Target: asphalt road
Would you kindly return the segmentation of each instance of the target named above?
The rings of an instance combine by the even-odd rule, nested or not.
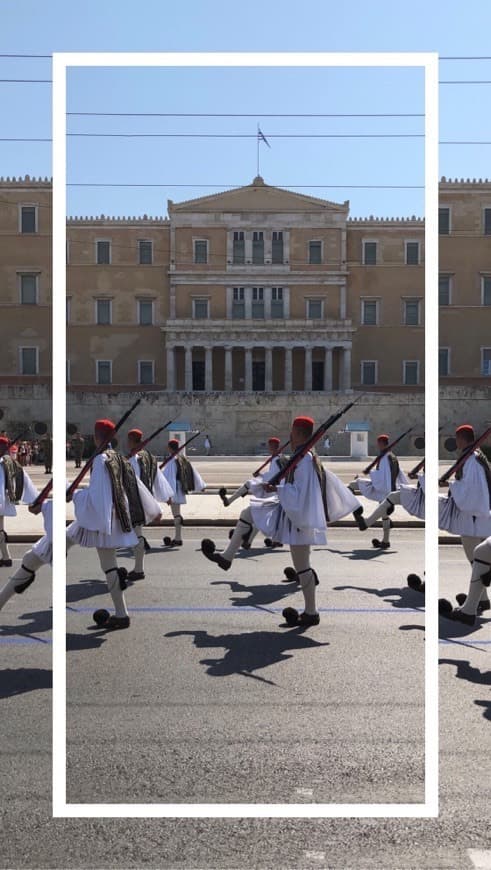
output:
[[[423,536],[417,529],[393,532],[394,551],[356,559],[361,537],[349,529],[332,530],[328,550],[314,553],[320,580],[321,625],[304,633],[280,627],[282,606],[300,601],[300,595],[277,583],[288,557],[281,551],[238,559],[226,575],[195,551],[203,530],[186,529],[187,542],[183,550],[147,556],[147,578],[132,585],[127,594],[133,620],[131,630],[106,636],[90,629],[92,610],[107,601],[96,560],[77,550],[70,552],[68,588],[69,800],[89,801],[248,800],[297,802],[328,801],[418,801],[422,800],[423,616],[417,594],[403,588],[407,571],[421,569]],[[49,571],[43,567],[34,586],[9,602],[0,618],[0,643],[4,657],[0,697],[3,716],[1,765],[2,823],[0,866],[16,868],[345,868],[484,868],[491,845],[489,833],[489,620],[472,632],[441,620],[441,817],[437,820],[212,820],[52,820],[50,810]],[[442,547],[442,591],[448,597],[466,588],[468,570],[460,547]],[[14,545],[17,558],[24,548]]]

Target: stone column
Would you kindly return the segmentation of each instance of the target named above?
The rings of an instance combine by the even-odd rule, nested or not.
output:
[[[331,392],[333,388],[333,352],[332,348],[326,348],[325,351],[324,374],[324,390],[327,392]]]
[[[213,390],[213,370],[212,351],[212,347],[205,347],[205,391],[210,392]]]
[[[252,348],[246,346],[245,351],[245,391],[252,391]]]
[[[233,372],[232,351],[232,347],[225,347],[225,391],[228,392],[232,391],[233,387]]]
[[[339,299],[340,303],[339,316],[341,320],[346,319],[346,284],[341,284],[339,290]]]
[[[175,391],[175,360],[174,347],[167,347],[166,355],[167,363],[167,376],[166,380],[167,384],[166,389],[171,392]]]
[[[308,392],[312,391],[312,347],[305,347],[305,369],[304,386],[304,390]]]
[[[284,388],[286,392],[292,392],[293,377],[292,366],[292,357],[293,349],[288,346],[285,350],[285,358],[284,381]]]
[[[346,347],[343,349],[342,370],[342,388],[344,391],[351,390],[351,348]]]
[[[272,368],[272,359],[273,351],[272,347],[265,347],[265,392],[272,392],[273,388],[272,377],[273,373]]]
[[[185,347],[185,391],[191,392],[193,388],[192,367],[192,347]]]

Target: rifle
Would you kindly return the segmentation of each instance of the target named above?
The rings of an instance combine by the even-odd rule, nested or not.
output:
[[[330,416],[325,422],[321,424],[304,444],[299,446],[288,460],[285,466],[272,477],[268,483],[268,486],[276,486],[304,457],[315,444],[320,440],[327,430],[333,426],[345,413],[362,398],[366,394],[363,394],[356,399],[348,404],[339,412]]]
[[[175,451],[172,455],[168,457],[160,464],[159,469],[161,470],[179,453],[189,444],[202,433],[198,432],[189,439]]]
[[[53,484],[53,479],[51,479],[45,486],[41,491],[33,502],[29,506],[29,508],[38,506],[42,504],[46,499],[51,491]]]
[[[290,444],[289,440],[279,447],[277,451],[273,454],[253,473],[252,477],[257,477],[264,468],[277,456],[281,454],[283,450]]]
[[[132,449],[130,453],[125,457],[128,459],[132,457],[142,449],[161,432],[169,426],[173,421],[169,420],[164,426],[162,426],[156,430],[147,438],[136,447]]]
[[[71,500],[76,489],[83,478],[92,466],[95,460],[95,458],[103,452],[112,439],[114,435],[120,428],[140,403],[142,399],[140,396],[131,407],[120,419],[116,425],[114,431],[108,436],[104,440],[88,460],[81,470],[78,475],[66,491],[66,501],[69,502]]]
[[[424,468],[425,464],[425,457],[424,457],[407,475],[409,479],[416,479],[419,472]],[[437,433],[440,433],[444,427],[440,426]]]
[[[382,458],[408,434],[413,430],[414,426],[413,426],[402,434],[396,439],[387,446],[372,462],[372,463],[363,470],[363,474],[368,474]]]
[[[491,427],[490,427],[467,448],[461,456],[439,479],[439,485],[444,486],[452,475],[460,469],[467,461],[473,453],[476,448],[480,446],[491,434]]]

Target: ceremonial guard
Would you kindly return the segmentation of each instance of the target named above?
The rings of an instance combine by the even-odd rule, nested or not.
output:
[[[475,624],[476,617],[491,608],[488,592],[491,582],[491,535],[474,548],[473,554],[471,578],[467,595],[463,593],[456,596],[461,607],[453,609],[451,604],[444,599],[440,599],[439,606],[440,613],[448,618],[471,626]]]
[[[71,445],[75,462],[75,467],[80,469],[83,455],[85,440],[80,433],[75,433],[71,440]]]
[[[116,557],[116,547],[134,548],[139,542],[134,528],[160,517],[160,507],[153,497],[136,476],[130,464],[119,454],[108,447],[96,456],[93,462],[89,486],[74,493],[73,499],[76,519],[67,529],[67,546],[78,544],[83,547],[97,549],[99,559],[115,609],[115,615],[111,615],[106,611],[99,611],[105,616],[97,618],[97,611],[94,617],[101,627],[111,630],[129,628],[130,622],[124,595],[127,573],[124,568],[118,568]],[[113,421],[104,419],[96,422],[94,430],[94,440],[97,448],[106,443],[115,430]]]
[[[51,564],[52,558],[52,500],[46,500],[42,504],[29,506],[29,511],[34,514],[42,513],[45,533],[23,557],[21,566],[9,580],[7,584],[0,591],[0,610],[15,593],[22,594],[34,581],[36,572],[42,564]]]
[[[401,485],[408,484],[407,476],[400,470],[397,456],[390,450],[389,435],[382,434],[377,437],[377,444],[379,455],[370,471],[370,478],[357,478],[347,486],[354,492],[358,489],[361,495],[368,499],[377,501],[381,504],[385,503],[387,496],[395,491],[399,490]],[[375,548],[386,549],[390,548],[390,522],[389,515],[385,510],[382,514],[378,514],[377,518],[382,517],[383,540],[373,539],[372,544]],[[361,530],[367,525],[361,516],[361,512],[357,512],[355,517]]]
[[[486,561],[487,545],[486,539],[491,536],[491,470],[488,460],[481,449],[474,449],[475,435],[473,427],[466,423],[456,429],[455,436],[460,455],[454,481],[449,483],[449,496],[439,496],[439,528],[459,535],[467,558],[472,565],[476,557],[476,549],[482,548],[477,558]],[[479,603],[481,610],[489,609],[490,604],[486,584],[479,580],[481,569],[478,562],[476,569],[476,583],[471,579],[471,601],[466,601],[461,610],[456,609],[451,617],[457,619],[462,615],[471,615],[475,597],[479,588],[480,592]],[[451,605],[442,604],[439,611],[444,615],[448,615],[448,609]]]
[[[163,538],[165,546],[182,546],[182,531],[183,519],[180,512],[181,505],[187,502],[186,495],[192,492],[201,492],[206,488],[206,484],[188,459],[179,452],[179,443],[177,439],[171,439],[168,443],[170,461],[166,461],[163,474],[175,494],[169,500],[174,522],[174,540],[167,536]]]
[[[253,474],[253,478],[257,478],[262,470],[267,464],[270,468],[261,475],[261,480],[266,482],[281,469],[282,469],[287,461],[287,457],[284,455],[280,446],[280,440],[277,436],[272,436],[267,440],[267,445],[270,458]],[[224,505],[228,506],[234,502],[237,498],[250,494],[252,489],[254,489],[255,481],[247,481],[242,485],[229,497],[227,497],[226,489],[222,487],[219,491],[219,495]],[[257,527],[253,526],[248,535],[244,536],[241,546],[245,549],[250,549],[253,541],[258,531]],[[265,538],[265,545],[272,548],[283,546],[280,542],[272,541],[272,538]],[[232,530],[229,537],[233,536]],[[290,442],[286,442],[284,447]]]
[[[38,495],[38,491],[25,469],[14,459],[9,455],[10,441],[8,437],[0,436],[0,443],[0,567],[12,567],[12,561],[8,546],[8,536],[4,525],[6,517],[15,517],[17,513],[15,505],[18,501],[27,504],[32,503]]]
[[[53,448],[52,437],[48,432],[41,440],[42,447],[43,451],[43,459],[45,467],[45,474],[52,474],[52,464]]]
[[[137,477],[148,490],[156,501],[166,503],[174,496],[174,491],[159,468],[157,459],[147,448],[142,445],[143,434],[140,429],[135,428],[128,432],[127,441],[130,454],[129,461]],[[142,525],[137,525],[134,530],[138,538],[138,545],[134,548],[135,562],[134,569],[128,574],[128,579],[133,580],[144,579],[144,571],[145,539],[143,535],[143,529]]]
[[[248,508],[242,512],[229,544],[223,554],[216,553],[214,542],[208,539],[202,541],[201,548],[205,557],[219,565],[224,570],[228,570],[243,538],[254,525],[273,540],[289,545],[296,578],[300,583],[304,598],[305,610],[301,615],[293,608],[286,608],[283,614],[289,625],[311,626],[319,624],[320,618],[316,606],[315,588],[318,581],[316,573],[310,565],[310,549],[312,544],[326,544],[326,530],[328,510],[325,472],[315,453],[309,449],[277,486],[264,482],[250,482],[255,491]],[[290,437],[293,452],[306,445],[313,432],[314,422],[310,417],[297,417],[293,422]]]

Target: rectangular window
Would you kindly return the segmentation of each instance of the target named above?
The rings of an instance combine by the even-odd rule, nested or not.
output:
[[[377,242],[367,242],[363,242],[363,265],[376,265],[377,261]]]
[[[244,232],[240,231],[235,231],[233,238],[233,263],[239,265],[245,263],[245,243]]]
[[[112,362],[110,361],[99,360],[96,364],[97,366],[97,384],[105,385],[112,383]]]
[[[311,300],[307,300],[307,319],[322,319],[322,300],[313,299]]]
[[[272,236],[272,264],[282,264],[284,256],[283,237],[283,232],[279,231],[273,231]]]
[[[264,319],[264,289],[261,287],[253,287],[252,290],[252,319]]]
[[[322,245],[321,241],[309,241],[309,264],[321,264],[322,260]]]
[[[207,264],[208,260],[208,244],[207,240],[194,240],[194,264]]]
[[[362,300],[362,325],[378,325],[378,302],[375,300]]]
[[[239,288],[235,287],[233,290],[232,318],[237,319],[245,319],[245,295],[243,287]]]
[[[419,361],[404,361],[403,366],[403,381],[404,385],[417,385],[419,382]]]
[[[38,375],[38,347],[20,347],[20,367],[22,375]]]
[[[71,317],[71,297],[66,297],[66,323],[70,323]]]
[[[482,304],[486,306],[491,305],[491,276],[486,276],[482,278]]]
[[[264,240],[262,230],[253,232],[252,259],[253,264],[264,264]]]
[[[440,377],[449,375],[449,348],[439,348],[439,375]]]
[[[404,303],[404,325],[413,326],[418,326],[420,321],[419,306],[419,300],[406,300]]]
[[[485,208],[484,211],[483,221],[484,223],[484,235],[491,235],[491,208]]]
[[[253,391],[265,391],[265,361],[252,361],[252,387]]]
[[[205,391],[205,361],[193,360],[192,365],[192,387],[193,391]]]
[[[361,384],[368,386],[375,385],[377,382],[377,361],[361,361]]]
[[[451,280],[449,275],[443,275],[439,274],[439,306],[445,306],[450,305],[450,280]]]
[[[450,209],[444,207],[439,209],[439,234],[444,235],[448,235],[450,232]]]
[[[110,260],[111,250],[110,252],[111,243],[108,241],[97,241],[96,260],[98,265],[110,264]]]
[[[324,361],[320,361],[312,360],[312,391],[324,391]]]
[[[105,299],[97,299],[96,302],[96,321],[97,325],[111,325],[111,300]]]
[[[153,325],[153,302],[150,300],[138,300],[138,317],[139,325],[144,326],[148,326]]]
[[[284,319],[283,287],[281,287],[273,287],[271,290],[271,319]]]
[[[37,289],[38,279],[36,274],[23,274],[20,276],[21,304],[32,305],[37,304]]]
[[[138,380],[139,384],[145,385],[154,384],[154,361],[138,361]]]
[[[406,265],[419,265],[419,242],[406,242]]]
[[[139,240],[138,243],[139,260],[139,264],[144,265],[151,265],[153,262],[153,245],[152,241],[146,240]]]
[[[491,376],[491,348],[482,348],[481,352],[482,354],[482,376]]]
[[[37,206],[21,206],[21,232],[24,234],[31,234],[37,232]]]
[[[193,299],[193,317],[196,319],[208,319],[209,315],[209,299]]]

